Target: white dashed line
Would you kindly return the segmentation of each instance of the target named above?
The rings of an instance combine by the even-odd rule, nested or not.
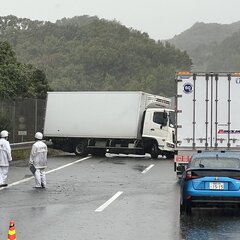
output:
[[[146,169],[141,172],[142,173],[144,174],[145,173],[151,169],[154,165],[155,164],[151,164],[151,165],[146,168]]]
[[[94,211],[96,212],[101,212],[102,211],[108,206],[115,200],[124,192],[120,191],[118,192],[112,197],[102,205],[98,208]]]

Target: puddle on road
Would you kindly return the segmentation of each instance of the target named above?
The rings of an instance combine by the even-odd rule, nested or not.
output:
[[[240,223],[240,209],[194,209],[191,216],[182,216],[180,219],[180,230],[182,239],[191,240],[199,240],[218,239],[222,239],[226,240],[231,239],[239,239],[240,229],[239,227]]]
[[[141,165],[137,165],[132,168],[141,172],[146,169],[147,166]]]

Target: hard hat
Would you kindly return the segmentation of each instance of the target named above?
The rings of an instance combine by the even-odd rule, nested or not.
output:
[[[4,130],[2,131],[1,132],[1,137],[3,138],[8,137],[8,131]]]
[[[43,139],[43,134],[40,132],[36,132],[35,137],[35,138],[39,140]]]

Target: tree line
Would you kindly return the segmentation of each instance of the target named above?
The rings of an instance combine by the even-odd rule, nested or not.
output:
[[[195,66],[193,70],[197,71],[218,72],[229,72],[240,71],[240,21],[233,23],[229,24],[205,23],[196,23],[189,29],[171,39],[170,42],[182,50],[186,50],[192,59]]]
[[[45,73],[41,70],[35,67],[31,64],[27,64],[19,62],[16,57],[15,53],[8,42],[0,42],[0,97],[3,99],[9,99],[13,100],[19,97],[26,98],[46,98],[46,93],[50,88],[47,81]]]
[[[50,88],[57,91],[113,90],[139,90],[155,94],[167,96],[171,96],[175,95],[175,83],[174,79],[175,71],[184,70],[189,70],[192,62],[187,53],[176,48],[172,44],[154,40],[149,38],[148,34],[126,27],[115,21],[109,21],[95,17],[83,16],[59,20],[55,23],[26,20],[12,16],[0,17],[0,41],[7,41],[16,53],[13,57],[16,61],[16,54],[21,64],[18,62],[21,71],[16,75],[11,77],[10,81],[13,81],[15,86],[20,85],[19,91],[15,93],[7,92],[12,96],[22,94],[27,97],[31,95],[44,97],[44,91]],[[20,84],[24,79],[27,79],[24,84]],[[28,74],[27,78],[23,74]]]

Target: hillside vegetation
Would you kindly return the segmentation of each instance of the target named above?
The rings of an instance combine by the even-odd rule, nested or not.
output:
[[[46,98],[46,92],[50,89],[47,82],[45,74],[42,70],[37,69],[37,68],[30,64],[24,64],[19,62],[16,57],[14,52],[8,42],[0,42],[0,99],[9,100],[13,100],[19,97],[23,98],[27,97],[28,98]]]
[[[204,23],[196,23],[189,29],[169,40],[169,42],[173,44],[182,50],[186,50],[192,59],[195,66],[192,70],[205,71],[214,71],[218,72],[229,71],[240,71],[240,37],[239,39],[240,31],[240,21],[235,23],[230,24]]]
[[[136,30],[128,28],[115,21],[109,21],[95,17],[84,16],[58,20],[56,23],[44,22],[18,18],[14,16],[8,16],[6,17],[0,17],[0,41],[8,41],[11,45],[20,61],[27,64],[32,64],[45,72],[48,81],[51,88],[58,91],[95,90],[140,90],[156,94],[161,94],[167,96],[173,96],[175,93],[175,86],[174,77],[175,71],[182,70],[189,70],[192,63],[187,53],[176,48],[168,42],[155,41],[149,38],[148,34],[140,32]]]

